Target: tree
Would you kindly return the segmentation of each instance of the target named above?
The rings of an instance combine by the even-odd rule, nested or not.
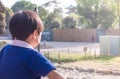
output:
[[[61,24],[63,23],[60,22],[62,21],[56,18],[53,22],[52,25],[52,29],[57,28],[55,29],[61,28]]]
[[[70,15],[64,18],[63,23],[63,28],[78,28],[76,26],[78,21],[77,16],[74,14],[70,14]]]
[[[22,0],[24,1],[19,1],[15,3],[12,7],[12,9],[14,13],[21,10],[34,10],[34,8],[38,5],[34,4],[33,5],[30,1],[26,1]],[[44,20],[45,22],[47,15],[48,17],[48,12],[43,6],[46,4],[39,6],[38,7],[38,14],[43,22]]]
[[[112,0],[112,3],[116,3],[115,4],[111,6],[114,6],[114,9],[116,13],[116,20],[115,18],[116,23],[113,24],[117,24],[119,27],[120,30],[120,0]],[[117,7],[116,8],[116,6],[117,6]]]
[[[30,1],[26,1],[22,0],[23,1],[17,1],[12,7],[12,9],[14,13],[19,11],[22,10],[34,10],[35,6],[36,6],[36,4],[32,4]]]
[[[57,17],[53,14],[55,13],[50,13],[47,18],[44,25],[45,27],[45,29],[49,29],[60,28],[61,24],[61,20]]]
[[[5,8],[1,1],[0,2],[0,34],[3,34],[5,31],[6,22],[5,21],[5,13],[6,9]]]
[[[9,29],[9,23],[10,19],[13,15],[14,14],[12,10],[13,9],[6,8],[5,16],[6,14],[5,18],[6,24],[6,29]]]
[[[45,22],[48,15],[48,11],[43,7],[42,6],[38,6],[38,14],[43,22]]]
[[[112,26],[112,25],[114,21],[115,17],[114,13],[111,8],[107,7],[107,2],[104,2],[107,0],[102,1],[104,0],[76,0],[77,4],[77,11],[79,16],[82,16],[82,20],[83,18],[86,23],[87,23],[88,27],[86,28],[99,28],[97,27],[107,29]]]
[[[113,26],[111,25],[114,23],[115,17],[113,11],[108,9],[107,8],[103,6],[100,10],[98,14],[98,21],[97,19],[98,23],[96,24],[100,24],[96,26],[103,29],[107,29]],[[94,20],[94,22],[95,22],[95,21]]]
[[[57,28],[61,28],[62,22],[62,20],[63,16],[62,18],[63,14],[62,16],[63,11],[61,7],[59,7],[59,4],[57,0],[51,0],[47,2],[47,3],[40,5],[46,8],[44,9],[47,9],[49,13],[49,14],[46,19],[44,23],[45,29],[52,29]],[[50,11],[49,8],[52,7],[52,8]]]

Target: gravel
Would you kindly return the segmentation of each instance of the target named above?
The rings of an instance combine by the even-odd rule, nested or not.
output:
[[[89,69],[88,72],[84,71],[81,71],[79,68],[79,70],[74,68],[74,67],[69,68],[59,67],[58,66],[57,70],[64,78],[65,79],[120,79],[120,75],[112,75],[114,74],[105,75],[102,73],[91,72]],[[49,79],[45,77],[46,78],[41,78],[44,79]]]
[[[68,69],[58,68],[58,71],[62,74],[60,75],[64,76],[65,79],[120,79],[120,76],[118,75],[104,75],[100,73],[101,74],[96,73],[86,72],[82,72],[78,70],[75,69],[73,70]]]

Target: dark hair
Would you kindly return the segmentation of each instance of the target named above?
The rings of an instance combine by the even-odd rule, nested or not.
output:
[[[9,28],[13,39],[16,39],[14,38],[25,41],[29,36],[31,34],[35,31],[33,30],[37,30],[38,32],[38,34],[43,31],[43,26],[41,21],[39,17],[35,12],[26,10],[27,11],[21,11],[15,14],[11,19],[9,24]]]

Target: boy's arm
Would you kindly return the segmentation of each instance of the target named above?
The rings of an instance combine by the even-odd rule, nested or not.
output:
[[[50,79],[65,79],[55,70],[53,70],[47,74],[47,77]]]

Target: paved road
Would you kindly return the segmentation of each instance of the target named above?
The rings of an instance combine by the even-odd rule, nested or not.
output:
[[[87,47],[87,52],[90,52],[94,54],[95,53],[99,54],[100,50],[99,45],[99,43],[93,43],[79,42],[47,42],[49,41],[45,42],[43,41],[42,40],[41,45],[47,44],[45,45],[51,48],[47,49],[49,48],[45,49],[40,49],[41,52],[47,51],[51,51],[54,52],[52,51],[57,52],[64,52],[79,53],[83,53],[84,51],[84,47]],[[4,40],[9,43],[11,43],[11,39],[10,41],[11,38],[7,37],[0,37],[0,40],[4,41],[2,40]]]
[[[46,42],[47,47],[48,46],[53,48],[47,49],[41,49],[42,53],[44,51],[50,51],[63,52],[70,52],[79,53],[83,53],[84,51],[84,47],[87,47],[87,52],[91,52],[92,53],[97,52],[95,53],[99,54],[100,48],[99,47],[99,43],[92,43],[78,42]],[[41,42],[42,46],[44,43],[45,42]]]

